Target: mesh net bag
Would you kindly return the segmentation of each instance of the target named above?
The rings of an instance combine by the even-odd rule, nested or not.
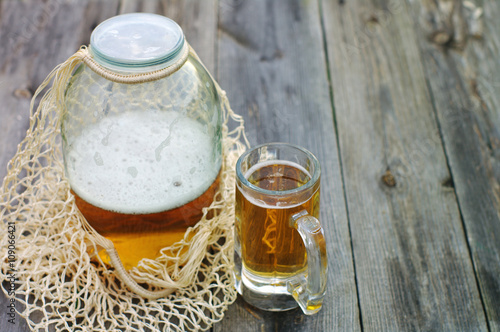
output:
[[[8,171],[0,191],[0,214],[2,233],[0,254],[3,260],[0,273],[4,293],[11,299],[21,302],[24,308],[17,306],[18,314],[25,318],[33,332],[53,329],[60,331],[166,331],[205,330],[223,318],[224,312],[237,296],[232,275],[233,260],[232,256],[233,240],[235,162],[248,144],[244,135],[243,119],[232,111],[224,91],[215,83],[222,100],[223,113],[222,140],[223,159],[220,185],[212,204],[203,210],[203,216],[197,224],[187,230],[183,240],[163,249],[161,257],[141,261],[138,266],[126,272],[112,242],[99,234],[90,226],[77,207],[64,172],[60,127],[64,94],[69,79],[77,67],[84,63],[98,74],[113,81],[133,84],[150,81],[172,74],[182,66],[187,56],[163,70],[145,75],[120,75],[110,72],[93,62],[86,48],[83,48],[53,70],[35,93],[31,103],[30,126],[15,155],[8,165]],[[103,262],[99,254],[105,249],[112,263]],[[236,123],[235,130],[228,131],[229,120]],[[43,94],[39,104],[35,109],[35,98]],[[190,47],[188,54],[197,56]]]

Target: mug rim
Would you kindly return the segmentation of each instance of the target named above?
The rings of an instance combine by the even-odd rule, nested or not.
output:
[[[281,142],[272,142],[258,145],[244,152],[238,159],[236,166],[236,176],[238,181],[247,188],[249,188],[259,193],[272,196],[283,196],[306,191],[313,187],[319,180],[321,171],[319,162],[315,155],[308,150],[300,146],[294,144]],[[241,162],[252,152],[265,146],[269,147],[270,146],[278,147],[283,146],[289,147],[300,151],[305,154],[314,165],[314,172],[311,176],[310,180],[300,187],[288,190],[279,191],[263,189],[249,182],[241,171]],[[281,159],[275,159],[278,161]]]

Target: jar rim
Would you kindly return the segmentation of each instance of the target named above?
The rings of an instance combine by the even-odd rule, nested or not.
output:
[[[166,67],[177,60],[185,46],[185,38],[181,27],[174,21],[164,16],[150,13],[133,13],[115,16],[100,23],[92,32],[89,50],[94,59],[101,65],[112,70],[132,72],[137,71],[148,71],[152,67],[158,69]]]

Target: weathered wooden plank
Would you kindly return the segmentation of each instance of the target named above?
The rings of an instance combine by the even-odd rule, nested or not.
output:
[[[415,22],[419,36],[419,43],[424,63],[425,73],[433,98],[449,164],[453,177],[453,181],[463,220],[489,325],[491,331],[500,331],[500,78],[500,23],[498,19],[500,15],[500,3],[496,1],[437,1],[437,10],[428,2],[411,2],[413,11],[419,13],[429,13]],[[466,35],[459,42],[453,34],[448,42],[442,46],[427,37],[436,34],[433,23],[429,22],[438,22],[445,27],[445,31],[465,31]],[[450,8],[456,20],[439,19],[449,17]]]
[[[317,155],[322,165],[321,218],[326,233],[329,259],[329,278],[327,294],[323,309],[316,316],[305,316],[298,310],[280,313],[263,312],[247,305],[240,299],[231,307],[223,321],[215,326],[215,331],[359,331],[360,327],[349,233],[345,209],[327,77],[318,5],[317,1],[231,1],[221,0],[219,8],[218,80],[227,93],[233,109],[244,116],[248,138],[252,144],[276,141],[290,142],[304,146]]]
[[[116,1],[97,2],[93,1],[54,0],[42,2],[38,1],[23,1],[5,0],[0,3],[0,42],[2,46],[0,50],[0,98],[1,102],[0,111],[0,180],[5,176],[7,163],[15,153],[17,145],[24,137],[29,121],[29,103],[33,92],[54,67],[76,51],[81,44],[88,44],[90,32],[97,23],[106,18],[112,16],[116,13],[118,5]],[[1,292],[0,297],[0,305],[3,309],[0,321],[0,331],[6,332],[15,331],[29,331],[26,322],[21,317],[16,316],[16,325],[8,323],[6,314],[8,298]]]
[[[487,327],[456,199],[434,113],[432,99],[427,87],[425,74],[411,17],[404,2],[388,1],[353,0],[344,2],[323,0],[322,4],[339,140],[349,219],[351,229],[363,331],[486,331]]]

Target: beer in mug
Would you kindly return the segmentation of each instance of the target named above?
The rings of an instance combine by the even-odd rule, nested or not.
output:
[[[255,306],[265,310],[279,311],[293,308],[299,305],[306,314],[316,313],[321,307],[325,292],[327,267],[325,242],[322,228],[318,221],[319,215],[320,176],[319,163],[311,153],[299,147],[282,143],[272,143],[259,146],[243,154],[238,161],[236,168],[237,177],[235,215],[235,273],[237,289],[246,301]]]

